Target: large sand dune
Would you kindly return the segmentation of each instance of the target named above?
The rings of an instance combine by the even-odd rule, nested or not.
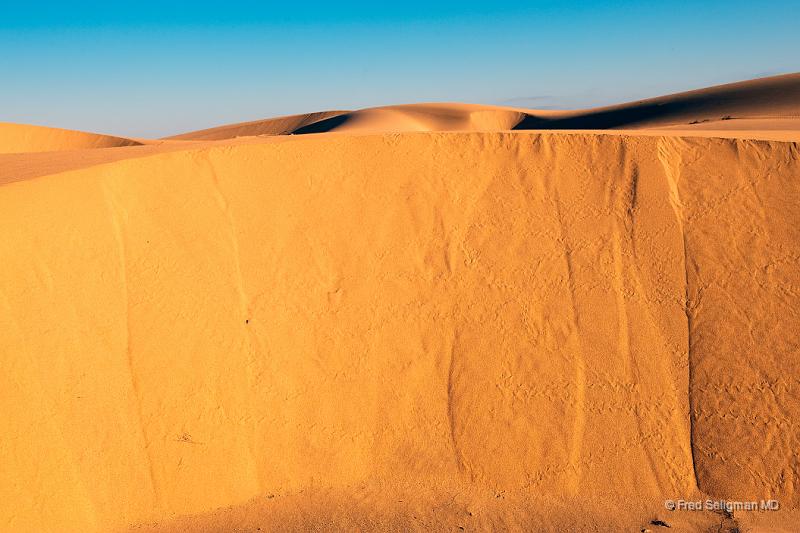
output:
[[[572,130],[663,128],[698,131],[757,131],[768,131],[775,140],[785,140],[777,131],[795,135],[800,128],[800,74],[791,74],[718,86],[607,107],[573,111],[549,111],[462,104],[413,104],[371,108],[355,111],[332,111],[291,116],[219,127],[174,136],[169,139],[198,140],[215,140],[251,135],[274,135],[334,132],[480,131],[529,130],[555,129]]]
[[[788,129],[797,129],[800,124],[800,74],[790,74],[723,85],[618,105],[594,109],[566,112],[556,117],[542,117],[531,115],[518,125],[516,129],[600,129],[681,126],[694,126],[703,124],[745,120],[742,129],[749,129],[746,121],[752,119],[794,119]],[[733,127],[732,124],[725,124],[723,128]]]
[[[133,139],[47,127],[13,124],[0,122],[0,154],[59,151],[130,146],[139,145],[143,142]]]
[[[800,284],[800,144],[772,140],[686,136],[682,129],[599,132],[482,131],[514,128],[508,111],[476,119],[477,106],[384,108],[382,118],[414,132],[370,132],[379,125],[362,115],[336,134],[174,140],[145,146],[0,156],[0,264],[0,531],[454,530],[633,530],[712,531],[797,529],[798,467]],[[780,512],[669,512],[664,500],[778,500]],[[417,132],[446,123],[453,129],[476,128],[478,132]],[[753,118],[765,109],[755,96]]]
[[[286,116],[221,126],[172,136],[167,138],[173,140],[220,140],[248,136],[271,135],[284,135],[293,133],[299,129],[320,121],[347,113],[347,111],[325,111],[313,113]]]

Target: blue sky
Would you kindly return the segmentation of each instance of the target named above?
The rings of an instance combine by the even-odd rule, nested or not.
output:
[[[301,112],[427,101],[454,101],[546,108],[573,108],[607,104],[761,76],[800,71],[800,33],[796,27],[800,6],[797,0],[764,3],[737,1],[676,2],[586,1],[569,2],[392,2],[200,2],[28,2],[0,0],[0,121],[47,125],[125,135],[158,136],[227,123]]]

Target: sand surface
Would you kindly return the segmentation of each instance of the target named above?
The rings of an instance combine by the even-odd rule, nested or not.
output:
[[[0,127],[0,303],[0,531],[250,531],[293,530],[796,531],[799,517],[800,375],[797,334],[800,329],[800,130],[800,75],[771,78],[584,112],[543,112],[462,104],[422,104],[298,116],[219,127],[155,142],[10,125]],[[780,511],[667,511],[664,500],[780,500]]]
[[[15,124],[0,122],[0,154],[17,153],[28,153],[58,151],[104,148],[140,145],[144,142],[134,139],[46,127]]]
[[[710,130],[720,135],[781,140],[800,140],[798,129],[800,122],[800,74],[790,74],[719,86],[601,108],[569,111],[536,110],[468,104],[418,104],[387,106],[351,111],[331,111],[284,117],[218,127],[174,136],[168,139],[197,140],[217,140],[248,135],[274,135],[337,132],[482,131],[529,130],[564,130],[663,129],[686,130],[693,133]]]

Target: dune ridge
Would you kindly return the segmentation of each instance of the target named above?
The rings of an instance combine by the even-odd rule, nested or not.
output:
[[[237,137],[267,135],[284,135],[294,133],[299,129],[319,121],[344,114],[349,112],[334,110],[303,114],[291,115],[227,125],[165,137],[166,140],[191,140],[195,141],[232,139]]]
[[[199,140],[231,138],[243,135],[274,135],[334,132],[480,131],[527,130],[585,130],[677,128],[688,130],[740,130],[744,131],[785,130],[796,134],[800,129],[800,74],[788,74],[706,88],[612,106],[574,111],[549,111],[469,104],[413,104],[378,107],[354,111],[331,111],[230,125],[173,136],[167,139]]]
[[[575,129],[654,128],[679,125],[684,126],[735,121],[739,119],[757,119],[770,118],[795,119],[791,127],[797,129],[800,119],[800,74],[795,73],[727,84],[617,105],[580,111],[564,112],[562,116],[546,117],[530,115],[518,125],[516,129]]]
[[[142,145],[142,141],[133,139],[57,128],[15,124],[0,122],[0,154],[58,151],[69,150],[92,149]]]

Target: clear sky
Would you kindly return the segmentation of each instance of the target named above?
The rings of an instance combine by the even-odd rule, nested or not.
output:
[[[573,108],[607,104],[756,77],[800,71],[799,0],[751,1],[653,2],[613,1],[443,2],[408,0],[392,2],[221,1],[49,2],[0,0],[0,121],[37,124],[124,135],[158,136],[222,124],[292,113],[428,101],[454,101],[538,108]]]

